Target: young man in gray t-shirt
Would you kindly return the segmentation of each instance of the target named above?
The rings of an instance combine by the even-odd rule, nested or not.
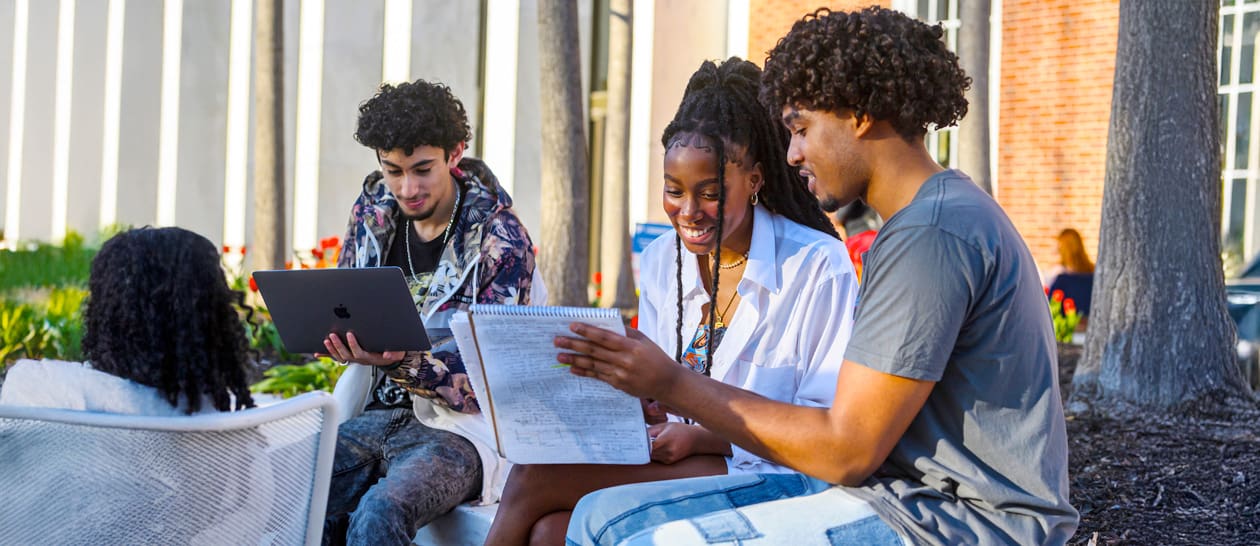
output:
[[[1067,443],[1056,369],[1056,351],[1048,308],[1030,252],[999,205],[963,174],[937,165],[923,143],[927,127],[949,127],[966,113],[965,89],[971,84],[941,40],[941,30],[882,7],[851,13],[820,11],[798,22],[770,53],[763,78],[762,102],[780,111],[793,136],[788,154],[826,210],[861,199],[887,220],[867,254],[853,333],[838,380],[833,408],[807,408],[774,402],[685,371],[635,331],[624,337],[575,325],[579,338],[561,338],[556,344],[576,352],[559,357],[577,374],[596,377],[635,395],[655,399],[740,446],[809,475],[708,478],[616,488],[585,497],[575,512],[568,536],[575,543],[790,543],[1063,544],[1073,535],[1080,517],[1068,502]]]

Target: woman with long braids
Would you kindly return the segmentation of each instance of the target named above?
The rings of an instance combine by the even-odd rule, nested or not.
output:
[[[639,322],[643,334],[683,366],[773,399],[827,407],[850,330],[858,284],[846,250],[802,178],[788,167],[785,156],[789,134],[757,101],[760,70],[749,62],[734,57],[718,65],[707,60],[689,80],[681,105],[661,138],[665,149],[663,207],[674,228],[673,236],[662,236],[646,248],[641,260]],[[652,463],[638,466],[588,465],[518,465],[512,469],[487,544],[562,544],[571,509],[584,494],[613,485],[732,473],[775,473],[789,470],[731,445],[729,441],[697,425],[674,418],[649,425]],[[645,400],[650,419],[660,411]]]

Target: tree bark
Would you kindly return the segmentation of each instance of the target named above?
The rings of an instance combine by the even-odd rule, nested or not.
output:
[[[1221,173],[1215,75],[1218,3],[1175,0],[1122,0],[1108,146],[1099,253],[1085,355],[1075,375],[1072,410],[1081,412],[1092,405],[1114,411],[1138,409],[1172,413],[1226,411],[1241,402],[1254,407],[1254,399],[1244,385],[1234,357],[1235,327],[1227,313],[1220,250]]]
[[[605,126],[601,245],[600,258],[604,297],[601,304],[622,309],[632,309],[636,304],[630,250],[628,176],[629,93],[630,87],[632,4],[629,0],[610,0],[609,10],[608,81]]]
[[[254,168],[253,172],[255,219],[252,247],[252,266],[253,270],[282,268],[285,261],[285,233],[283,101],[283,0],[257,0],[255,35],[255,85]]]
[[[969,103],[967,116],[959,122],[959,169],[968,174],[979,186],[992,196],[991,165],[990,154],[989,69],[991,0],[961,0],[959,6],[961,29],[958,34],[957,43],[961,66],[972,79],[972,84],[966,95]]]
[[[588,282],[589,187],[587,161],[587,145],[584,132],[576,0],[538,0],[538,22],[542,133],[542,204],[540,262],[552,305],[589,306],[587,291]]]

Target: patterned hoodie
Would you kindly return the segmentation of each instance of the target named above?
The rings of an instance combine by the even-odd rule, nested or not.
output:
[[[463,192],[461,211],[431,279],[429,289],[417,306],[427,328],[447,328],[452,315],[474,303],[529,305],[535,261],[532,241],[523,225],[511,209],[511,199],[485,164],[479,160],[465,157],[451,172]],[[400,217],[399,204],[384,182],[380,170],[366,176],[361,194],[353,206],[337,267],[378,267],[384,265]],[[432,352],[408,352],[402,366],[388,373],[390,378],[415,396],[428,399],[436,405],[471,414],[480,412],[462,361],[453,344],[436,341]]]

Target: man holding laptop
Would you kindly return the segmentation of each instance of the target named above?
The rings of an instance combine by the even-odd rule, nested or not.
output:
[[[360,105],[355,140],[374,151],[381,169],[368,175],[352,210],[338,265],[343,268],[396,266],[402,269],[417,309],[430,332],[433,348],[429,351],[383,351],[384,347],[361,347],[353,334],[330,334],[323,344],[334,359],[370,367],[345,373],[342,381],[372,381],[363,414],[340,425],[324,537],[324,544],[409,544],[419,528],[463,502],[480,499],[483,504],[496,501],[506,470],[486,439],[491,437],[454,344],[433,332],[447,327],[450,316],[474,303],[513,304],[545,303],[545,291],[535,266],[532,240],[511,208],[511,200],[484,162],[463,156],[471,135],[464,106],[444,85],[419,80],[397,85],[383,84],[375,95]]]

